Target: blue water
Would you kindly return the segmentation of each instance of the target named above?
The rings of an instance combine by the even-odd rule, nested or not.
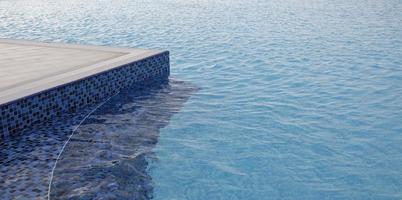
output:
[[[93,0],[83,1],[1,0],[0,5],[0,37],[74,43],[166,49],[171,51],[171,71],[173,79],[186,82],[198,88],[186,96],[186,100],[180,101],[180,111],[169,113],[169,120],[162,126],[157,125],[157,139],[141,162],[140,175],[128,172],[126,180],[135,180],[136,176],[147,177],[138,185],[147,192],[142,198],[165,199],[402,199],[402,0],[313,0],[309,1],[293,0],[167,0],[115,1]],[[166,118],[166,112],[154,111],[150,121]],[[135,130],[134,126],[122,126],[118,130],[126,133]],[[106,103],[96,115],[109,115]],[[114,131],[106,124],[98,123],[97,129]],[[120,188],[110,183],[106,188]]]

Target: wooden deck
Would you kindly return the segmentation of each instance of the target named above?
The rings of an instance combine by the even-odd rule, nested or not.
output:
[[[55,87],[99,73],[125,64],[137,60],[159,53],[161,51],[126,48],[117,48],[98,46],[64,44],[46,43],[18,40],[0,39],[0,105],[21,98]]]

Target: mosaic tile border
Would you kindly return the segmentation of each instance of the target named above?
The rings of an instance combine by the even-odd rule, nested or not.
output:
[[[10,102],[6,104],[0,105],[0,138],[3,139],[11,135],[15,134],[28,127],[34,124],[48,120],[67,112],[74,112],[86,106],[92,105],[118,92],[124,88],[136,84],[145,84],[149,82],[162,81],[166,80],[170,74],[169,52],[165,51],[158,54],[129,63],[110,70],[106,71],[60,86],[20,99]]]

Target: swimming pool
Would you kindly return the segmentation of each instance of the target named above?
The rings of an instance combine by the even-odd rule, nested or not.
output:
[[[314,0],[310,1],[288,0],[272,1],[268,0],[204,0],[78,1],[0,0],[0,37],[101,45],[169,49],[171,57],[171,82],[142,93],[128,90],[107,101],[84,120],[64,152],[54,171],[50,197],[114,198],[167,199],[402,199],[402,11],[402,3],[398,0],[375,1],[371,0]],[[71,126],[79,124],[89,111],[54,124],[53,131],[71,133]],[[57,137],[54,141],[64,141],[65,137]]]

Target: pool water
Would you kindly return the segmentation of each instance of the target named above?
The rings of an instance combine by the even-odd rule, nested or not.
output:
[[[54,198],[145,199],[402,199],[402,2],[398,0],[307,0],[142,0],[138,1],[118,0],[114,1],[94,0],[83,1],[3,0],[0,4],[0,37],[58,42],[165,49],[171,52],[171,82],[140,96],[132,90],[125,91],[106,102],[83,122],[61,155],[62,159],[55,168],[50,196]]]

